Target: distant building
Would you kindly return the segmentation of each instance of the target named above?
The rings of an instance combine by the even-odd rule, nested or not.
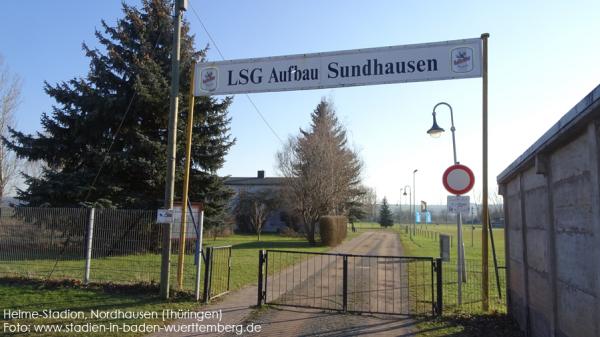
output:
[[[283,186],[285,178],[279,177],[265,177],[265,170],[259,170],[256,177],[230,177],[225,180],[225,185],[232,189],[235,193],[231,200],[232,206],[238,197],[239,193],[243,191],[251,193],[268,190],[274,194],[278,194]],[[263,229],[263,232],[275,232],[287,226],[282,220],[281,214],[283,210],[279,210],[273,212],[269,217]]]

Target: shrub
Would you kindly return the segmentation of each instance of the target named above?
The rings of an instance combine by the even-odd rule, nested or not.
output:
[[[347,218],[344,216],[324,216],[319,219],[319,228],[322,244],[329,246],[335,246],[339,244],[346,238],[347,234]]]

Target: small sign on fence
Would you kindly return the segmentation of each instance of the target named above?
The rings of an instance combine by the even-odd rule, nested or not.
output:
[[[156,222],[159,223],[173,223],[173,210],[165,209],[158,209]]]

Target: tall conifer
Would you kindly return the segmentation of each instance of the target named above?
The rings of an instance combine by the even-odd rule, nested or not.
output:
[[[95,32],[100,46],[93,48],[84,43],[82,49],[91,62],[88,74],[55,84],[45,83],[45,92],[56,101],[50,113],[44,113],[41,118],[42,130],[33,135],[12,130],[7,143],[21,158],[44,161],[47,166],[40,178],[25,176],[27,187],[18,192],[18,197],[32,206],[90,206],[155,209],[163,205],[166,168],[166,155],[170,84],[172,33],[172,0],[143,0],[141,9],[123,4],[123,17],[112,26],[102,20],[100,29]],[[225,156],[235,140],[230,135],[230,119],[227,111],[232,101],[230,97],[221,100],[203,97],[196,100],[193,130],[192,165],[190,195],[192,201],[206,201],[207,220],[215,226],[222,222],[224,207],[231,194],[215,172],[223,165]],[[204,62],[206,49],[196,51],[188,23],[184,21],[181,37],[180,113],[178,123],[176,195],[181,195],[186,119],[188,111],[187,94],[189,90],[192,61]]]
[[[379,215],[379,224],[384,227],[388,227],[393,225],[393,220],[391,211],[386,197],[384,197],[383,200],[380,210]]]

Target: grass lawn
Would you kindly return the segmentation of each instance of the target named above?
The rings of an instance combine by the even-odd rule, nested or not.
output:
[[[47,286],[40,282],[13,283],[0,281],[0,313],[5,309],[31,311],[53,310],[58,311],[68,310],[75,311],[82,311],[89,318],[90,310],[98,310],[105,311],[118,310],[134,312],[155,312],[159,313],[164,309],[192,309],[197,307],[197,303],[188,299],[175,299],[168,301],[164,301],[157,296],[144,293],[119,294],[105,291],[101,288],[80,288],[70,283],[54,283]],[[5,324],[15,325],[16,323],[30,327],[30,333],[14,334],[21,336],[79,336],[88,334],[73,332],[69,333],[63,332],[34,332],[34,325],[50,324],[55,325],[65,325],[71,323],[82,325],[88,323],[103,325],[114,324],[164,324],[160,319],[63,319],[59,318],[37,319],[19,319],[7,320],[4,316],[0,321],[2,326],[0,335],[5,336],[13,335]],[[118,336],[136,336],[142,335],[146,333],[122,332]],[[106,333],[98,333],[89,335],[105,336],[114,334]]]
[[[198,307],[198,303],[186,296],[166,302],[157,297],[155,287],[149,287],[153,291],[133,294],[120,294],[104,291],[101,286],[86,288],[79,287],[77,282],[68,282],[67,287],[55,284],[46,287],[40,282],[31,282],[19,283],[0,281],[0,313],[5,309],[18,309],[28,311],[38,311],[46,309],[59,310],[88,311],[92,309],[159,312],[163,309],[189,309]],[[208,246],[232,245],[231,288],[235,290],[247,285],[256,283],[258,275],[258,251],[262,249],[278,249],[319,252],[327,251],[331,248],[322,245],[310,246],[304,238],[279,236],[274,234],[263,234],[260,241],[253,235],[235,235],[216,239],[206,238],[204,243]],[[158,280],[160,261],[158,254],[144,254],[119,257],[112,257],[92,260],[92,281],[117,281],[122,280],[126,283],[133,283],[141,281],[149,282]],[[0,276],[25,276],[42,277],[51,268],[54,260],[34,260],[8,263],[0,261]],[[83,271],[83,260],[60,260],[58,267],[59,272],[54,277],[73,279],[80,279]],[[194,278],[193,255],[186,255],[185,286],[189,290]],[[75,320],[37,319],[35,324],[51,324],[70,323]],[[34,336],[69,336],[82,335],[75,333],[57,333],[39,334]],[[144,323],[159,324],[156,320],[142,320],[126,320],[128,324]],[[177,258],[172,256],[172,275],[174,283]],[[121,320],[106,320],[101,323],[110,323],[121,324],[126,322]],[[19,319],[10,323],[32,324],[31,321]],[[121,333],[119,336],[136,336],[144,333]],[[348,239],[360,235],[349,231]],[[146,268],[156,268],[150,272]],[[9,322],[3,318],[2,324]]]
[[[431,256],[439,256],[439,243],[437,238],[427,234],[433,232],[452,235],[451,259],[455,259],[457,254],[457,225],[430,225],[425,226],[423,225],[417,225],[417,230],[416,235],[411,235],[397,225],[393,227],[401,233],[401,240],[406,253],[410,255]],[[481,246],[481,225],[473,225],[467,224],[463,226],[463,241],[465,249],[465,259],[481,259],[481,255],[482,251]],[[499,260],[504,260],[505,256],[504,228],[493,228],[493,234],[495,243],[496,253]],[[490,259],[492,258],[491,247],[491,243],[488,242]]]
[[[513,320],[505,314],[491,313],[493,314],[458,315],[437,317],[422,322],[418,324],[419,330],[418,336],[431,337],[453,336],[454,337],[523,337],[524,335]]]
[[[219,246],[232,245],[231,288],[237,289],[245,285],[255,283],[257,278],[258,258],[258,250],[263,249],[279,249],[323,252],[330,248],[321,245],[310,246],[303,237],[285,237],[274,234],[261,234],[261,241],[257,241],[256,235],[233,235],[226,237],[220,237],[215,240],[207,237],[204,241],[204,246]],[[97,258],[92,258],[91,264],[90,281],[103,283],[108,282],[123,284],[148,283],[158,283],[160,279],[160,272],[161,258],[160,254],[147,253]],[[64,256],[57,261],[51,258],[33,258],[29,256],[18,256],[12,261],[0,261],[0,277],[6,277],[47,278],[52,269],[52,279],[83,279],[85,260],[80,258],[75,259]],[[195,282],[196,268],[193,254],[186,254],[185,259],[183,290],[193,291]],[[172,284],[176,284],[177,260],[177,255],[173,254],[171,258],[171,270]],[[348,238],[352,238],[360,234],[348,232]]]
[[[233,235],[229,237],[216,239],[216,241],[210,240],[205,241],[206,245],[233,245],[232,256],[231,283],[232,289],[237,289],[245,285],[257,283],[258,273],[258,258],[259,250],[264,249],[275,249],[312,252],[324,252],[330,249],[330,247],[319,245],[315,246],[311,246],[302,238],[283,237],[273,234],[262,234],[260,242],[256,241],[256,236],[252,235]],[[349,231],[347,239],[351,239],[361,234]],[[189,256],[187,261],[193,261],[193,257]],[[299,260],[290,260],[290,263],[294,263]]]
[[[481,226],[463,225],[463,236],[465,252],[467,279],[462,288],[463,306],[458,308],[458,281],[456,259],[457,255],[456,242],[456,225],[429,225],[425,228],[418,225],[416,235],[411,235],[404,229],[399,229],[401,241],[406,255],[421,256],[439,256],[439,243],[436,237],[431,235],[431,232],[443,233],[452,235],[451,260],[443,263],[444,287],[444,306],[451,311],[465,311],[471,313],[481,312],[481,279],[482,275],[481,268]],[[490,245],[488,272],[489,286],[490,310],[505,312],[506,280],[504,269],[499,269],[500,293],[498,292],[492,254]],[[493,229],[499,267],[504,266],[504,229]]]

